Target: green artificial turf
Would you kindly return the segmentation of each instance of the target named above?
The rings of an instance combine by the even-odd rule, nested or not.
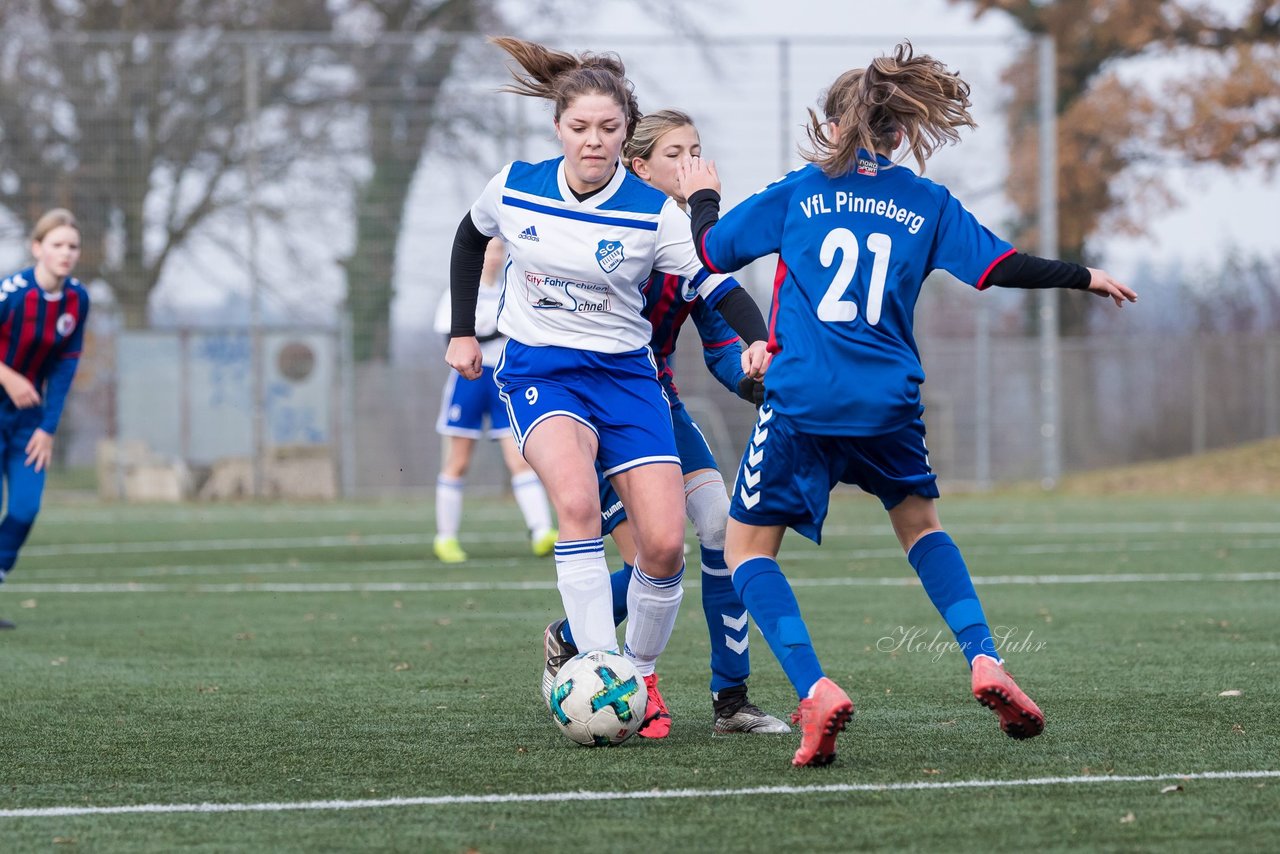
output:
[[[462,533],[471,561],[444,567],[429,557],[431,507],[415,503],[131,508],[51,503],[1,593],[0,612],[20,625],[0,635],[0,811],[149,804],[261,804],[437,798],[437,802],[340,809],[250,809],[235,812],[0,816],[0,851],[405,851],[1142,850],[1267,849],[1280,834],[1280,778],[939,787],[972,781],[1280,770],[1276,634],[1280,581],[1247,579],[1280,570],[1280,501],[1265,499],[1137,499],[1037,496],[948,498],[940,506],[948,529],[965,552],[992,625],[1005,627],[1009,668],[1047,714],[1047,732],[1030,742],[1010,741],[968,693],[967,668],[901,555],[878,503],[846,495],[835,501],[821,549],[789,534],[782,555],[825,668],[853,697],[858,710],[830,769],[790,768],[799,735],[712,737],[707,663],[709,642],[693,570],[678,625],[658,672],[675,721],[670,739],[589,751],[558,734],[539,696],[541,631],[559,612],[552,562],[529,555],[513,503],[473,501]],[[797,701],[764,641],[753,630],[751,696],[764,709],[785,717]],[[508,796],[574,793],[644,795],[634,800],[571,795],[533,802]],[[821,790],[906,783],[927,789]],[[1119,584],[1085,576],[1139,575]],[[449,798],[496,795],[486,803]]]

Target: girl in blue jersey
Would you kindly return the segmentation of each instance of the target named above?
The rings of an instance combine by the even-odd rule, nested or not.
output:
[[[557,539],[545,493],[536,475],[520,455],[512,435],[508,413],[491,378],[506,338],[496,328],[501,286],[500,275],[505,256],[505,245],[496,237],[489,244],[485,254],[481,288],[478,297],[477,332],[482,351],[482,377],[480,382],[459,382],[458,372],[451,371],[445,386],[436,429],[444,438],[444,453],[437,482],[435,509],[437,526],[433,544],[434,555],[443,563],[462,563],[467,557],[457,538],[461,520],[465,480],[477,442],[486,435],[500,443],[504,463],[510,472],[513,495],[524,517],[533,553],[540,557],[550,554]],[[437,311],[435,329],[446,335],[451,327],[450,295],[445,294]]]
[[[707,441],[678,396],[671,359],[681,327],[691,318],[700,336],[705,364],[718,381],[734,393],[750,392],[752,381],[741,371],[739,340],[719,314],[708,308],[686,278],[655,272],[646,284],[643,313],[653,327],[650,346],[656,356],[660,381],[668,398],[684,482],[685,511],[699,539],[701,563],[701,598],[711,640],[711,688],[714,713],[714,733],[785,733],[791,730],[784,722],[758,708],[748,697],[746,683],[750,670],[747,613],[733,586],[723,552],[729,504],[724,482]],[[675,199],[683,210],[686,201],[678,190],[676,168],[681,158],[701,154],[700,137],[691,117],[678,110],[659,110],[642,117],[623,148],[623,163],[638,177]],[[602,532],[612,536],[625,564],[611,576],[615,623],[624,621],[635,547],[625,507],[608,481],[601,477]],[[557,665],[578,652],[566,619],[549,625],[545,638],[547,660]],[[666,731],[657,720],[639,733],[647,738]],[[543,687],[549,697],[550,682]]]
[[[765,399],[742,463],[732,500],[725,551],[735,586],[802,700],[794,717],[804,731],[793,765],[826,765],[835,758],[836,738],[854,711],[847,694],[823,673],[791,589],[776,560],[786,526],[819,542],[830,490],[839,482],[855,484],[880,498],[911,565],[970,663],[973,696],[998,714],[1002,730],[1016,739],[1040,734],[1045,716],[1005,671],[963,558],[939,521],[934,501],[939,495],[927,456],[919,387],[924,378],[912,331],[912,311],[927,273],[940,268],[977,287],[1075,288],[1123,302],[1137,300],[1134,292],[1102,271],[1018,253],[979,223],[945,188],[918,176],[892,159],[895,151],[912,154],[921,168],[937,146],[958,140],[958,127],[972,127],[967,84],[942,64],[901,44],[890,56],[839,76],[825,98],[825,122],[811,111],[809,166],[793,172],[719,218],[719,182],[713,165],[693,160],[681,164],[681,186],[691,203],[694,237],[705,264],[714,271],[732,270],[766,254],[779,253]]]
[[[7,507],[0,525],[0,583],[12,568],[39,510],[47,469],[51,460],[55,434],[78,363],[90,301],[85,288],[70,275],[79,258],[81,237],[74,215],[64,209],[53,209],[38,219],[32,235],[32,251],[36,264],[0,281],[0,438],[3,467],[0,475],[7,490]],[[0,618],[0,628],[14,628],[14,623]]]
[[[646,679],[650,717],[667,714],[653,670],[673,627],[682,593],[684,491],[669,409],[648,344],[652,329],[642,314],[644,285],[653,270],[694,278],[702,268],[689,238],[688,218],[671,199],[622,169],[619,152],[640,115],[624,67],[615,55],[565,53],[506,37],[494,39],[520,66],[509,92],[551,100],[563,156],[539,164],[512,162],[494,177],[458,227],[451,265],[452,329],[446,361],[468,380],[481,376],[481,351],[475,335],[475,308],[484,250],[490,236],[502,236],[509,248],[498,327],[509,339],[495,374],[519,447],[545,487],[558,516],[560,536],[555,548],[558,588],[576,640],[582,649],[617,650],[608,568],[603,552],[596,460],[629,509],[637,550],[623,651]],[[760,376],[765,358],[763,317],[748,295],[722,276],[703,278],[698,291],[749,344],[742,358],[745,373]]]

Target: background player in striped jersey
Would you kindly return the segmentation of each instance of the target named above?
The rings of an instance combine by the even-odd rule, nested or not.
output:
[[[62,410],[78,364],[89,307],[88,291],[70,275],[80,257],[80,233],[73,214],[63,209],[53,209],[39,218],[32,234],[32,252],[36,264],[0,281],[0,360],[0,451],[3,455],[3,482],[7,492],[7,507],[0,525],[0,583],[10,571],[39,511],[47,471]],[[14,628],[13,623],[0,618],[0,628]]]
[[[596,461],[628,506],[637,552],[623,652],[646,679],[650,717],[667,713],[653,669],[674,625],[682,593],[684,491],[670,413],[648,344],[653,330],[643,315],[642,287],[654,270],[692,278],[703,270],[689,239],[688,218],[673,201],[620,167],[620,148],[640,116],[631,84],[615,54],[567,54],[505,36],[492,40],[519,62],[511,92],[551,100],[563,156],[537,164],[512,162],[494,177],[458,227],[451,266],[453,326],[446,360],[467,380],[481,376],[481,354],[473,321],[484,249],[489,237],[502,235],[510,251],[498,328],[509,337],[496,376],[522,453],[542,480],[557,514],[561,537],[555,548],[558,585],[564,610],[582,649],[617,650],[608,568],[604,557]],[[743,371],[758,377],[765,359],[763,318],[751,298],[732,281],[716,275],[702,280],[698,292],[750,344],[743,355]]]
[[[982,226],[945,188],[919,177],[890,158],[903,145],[921,166],[939,145],[959,141],[958,127],[972,127],[967,83],[930,56],[913,56],[910,44],[840,76],[824,98],[825,121],[811,111],[809,164],[768,187],[718,219],[719,182],[713,165],[690,159],[680,165],[681,185],[691,203],[693,232],[703,260],[711,270],[733,270],[763,255],[778,253],[780,268],[774,299],[766,396],[732,496],[726,551],[735,586],[802,699],[795,717],[803,732],[793,765],[825,765],[835,758],[837,736],[854,710],[846,693],[823,673],[792,590],[775,559],[787,525],[819,542],[829,493],[838,481],[855,484],[880,498],[912,567],[970,663],[972,694],[998,714],[1002,730],[1018,739],[1040,734],[1045,717],[1005,671],[963,558],[940,524],[934,501],[939,494],[928,462],[919,387],[924,378],[912,329],[913,310],[927,273],[940,268],[981,289],[992,286],[1074,288],[1111,298],[1119,306],[1137,295],[1102,271],[1021,254]]]
[[[684,480],[686,513],[700,542],[702,603],[711,640],[711,687],[714,710],[713,732],[789,733],[788,725],[759,709],[748,699],[746,681],[750,672],[747,613],[732,584],[723,549],[729,502],[723,481],[708,443],[678,396],[672,359],[679,331],[687,319],[692,319],[702,341],[704,361],[713,375],[730,391],[751,393],[752,383],[741,370],[739,338],[698,296],[694,282],[671,274],[653,273],[645,287],[644,313],[653,329],[650,345],[657,359],[659,378],[668,396]],[[676,200],[683,210],[686,201],[678,192],[676,166],[681,157],[701,155],[701,142],[692,118],[678,110],[662,110],[643,116],[623,148],[623,162],[633,173]],[[615,622],[620,623],[626,618],[626,600],[635,548],[624,506],[606,479],[601,478],[602,529],[613,537],[625,564],[611,576]],[[564,661],[578,653],[566,620],[560,619],[547,628],[547,661]],[[639,734],[650,738],[668,731],[656,721]]]
[[[482,374],[480,382],[459,381],[459,374],[452,370],[445,386],[436,430],[445,437],[445,452],[437,482],[435,510],[438,526],[432,547],[437,558],[446,563],[464,562],[467,557],[457,538],[461,520],[465,479],[477,441],[486,435],[500,442],[504,462],[510,472],[513,494],[524,517],[535,556],[550,555],[558,535],[553,527],[546,494],[536,475],[520,454],[513,437],[506,407],[501,401],[492,376],[506,339],[496,328],[501,294],[501,270],[505,255],[505,244],[496,237],[489,242],[484,259],[476,313],[477,338],[482,350]],[[445,292],[437,311],[434,328],[441,334],[448,334],[451,323],[450,295]]]

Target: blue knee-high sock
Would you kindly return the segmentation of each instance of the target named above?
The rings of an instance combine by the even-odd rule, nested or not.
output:
[[[610,579],[612,594],[615,626],[619,625],[627,618],[627,594],[633,571],[633,566],[625,561],[621,569],[611,574]],[[576,647],[569,624],[566,620],[561,627],[561,637],[563,641]]]
[[[737,567],[732,578],[734,586],[801,699],[806,698],[813,685],[824,675],[792,590],[775,559],[761,556],[746,561]]]
[[[999,659],[994,641],[962,555],[953,540],[945,532],[935,531],[917,540],[908,553],[908,560],[916,571],[929,598],[953,633],[970,666],[977,655],[983,654]]]
[[[0,580],[2,582],[16,561],[19,550],[24,543],[33,525],[33,521],[18,519],[11,514],[0,521]]]
[[[702,545],[701,550],[702,571],[701,576],[702,603],[710,637],[711,692],[717,693],[725,689],[744,685],[750,672],[750,663],[748,643],[748,613],[735,588],[721,549],[712,549]]]

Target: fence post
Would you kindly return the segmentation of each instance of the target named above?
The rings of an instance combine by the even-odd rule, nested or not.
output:
[[[1264,437],[1273,436],[1280,432],[1280,399],[1277,394],[1276,341],[1271,335],[1263,338],[1263,377]]]
[[[344,303],[340,316],[339,340],[338,344],[340,385],[339,406],[339,468],[340,488],[343,498],[349,498],[354,495],[356,486],[355,395],[353,324],[348,306]]]
[[[247,272],[249,279],[250,303],[252,445],[252,496],[262,496],[264,484],[265,420],[264,409],[264,344],[262,334],[262,285],[258,262],[258,205],[257,192],[260,174],[257,128],[260,103],[260,69],[258,52],[255,45],[247,42],[244,47],[245,55],[245,109],[247,152],[246,161],[248,243],[247,248]]]
[[[1041,424],[1040,428],[1042,461],[1041,484],[1044,489],[1052,489],[1061,477],[1060,360],[1058,330],[1058,294],[1053,288],[1038,291],[1038,314],[1041,409]],[[1038,38],[1039,77],[1039,222],[1041,255],[1056,259],[1058,252],[1056,103],[1056,53],[1054,39],[1047,34]]]
[[[1204,351],[1206,339],[1202,334],[1194,337],[1194,346],[1192,356],[1192,454],[1201,454],[1207,449],[1207,372],[1206,359]]]
[[[989,300],[979,298],[975,320],[975,406],[976,410],[975,451],[975,476],[976,488],[982,491],[990,490],[992,483],[991,460],[991,434],[993,407],[991,373],[992,367],[990,333],[991,326]]]

